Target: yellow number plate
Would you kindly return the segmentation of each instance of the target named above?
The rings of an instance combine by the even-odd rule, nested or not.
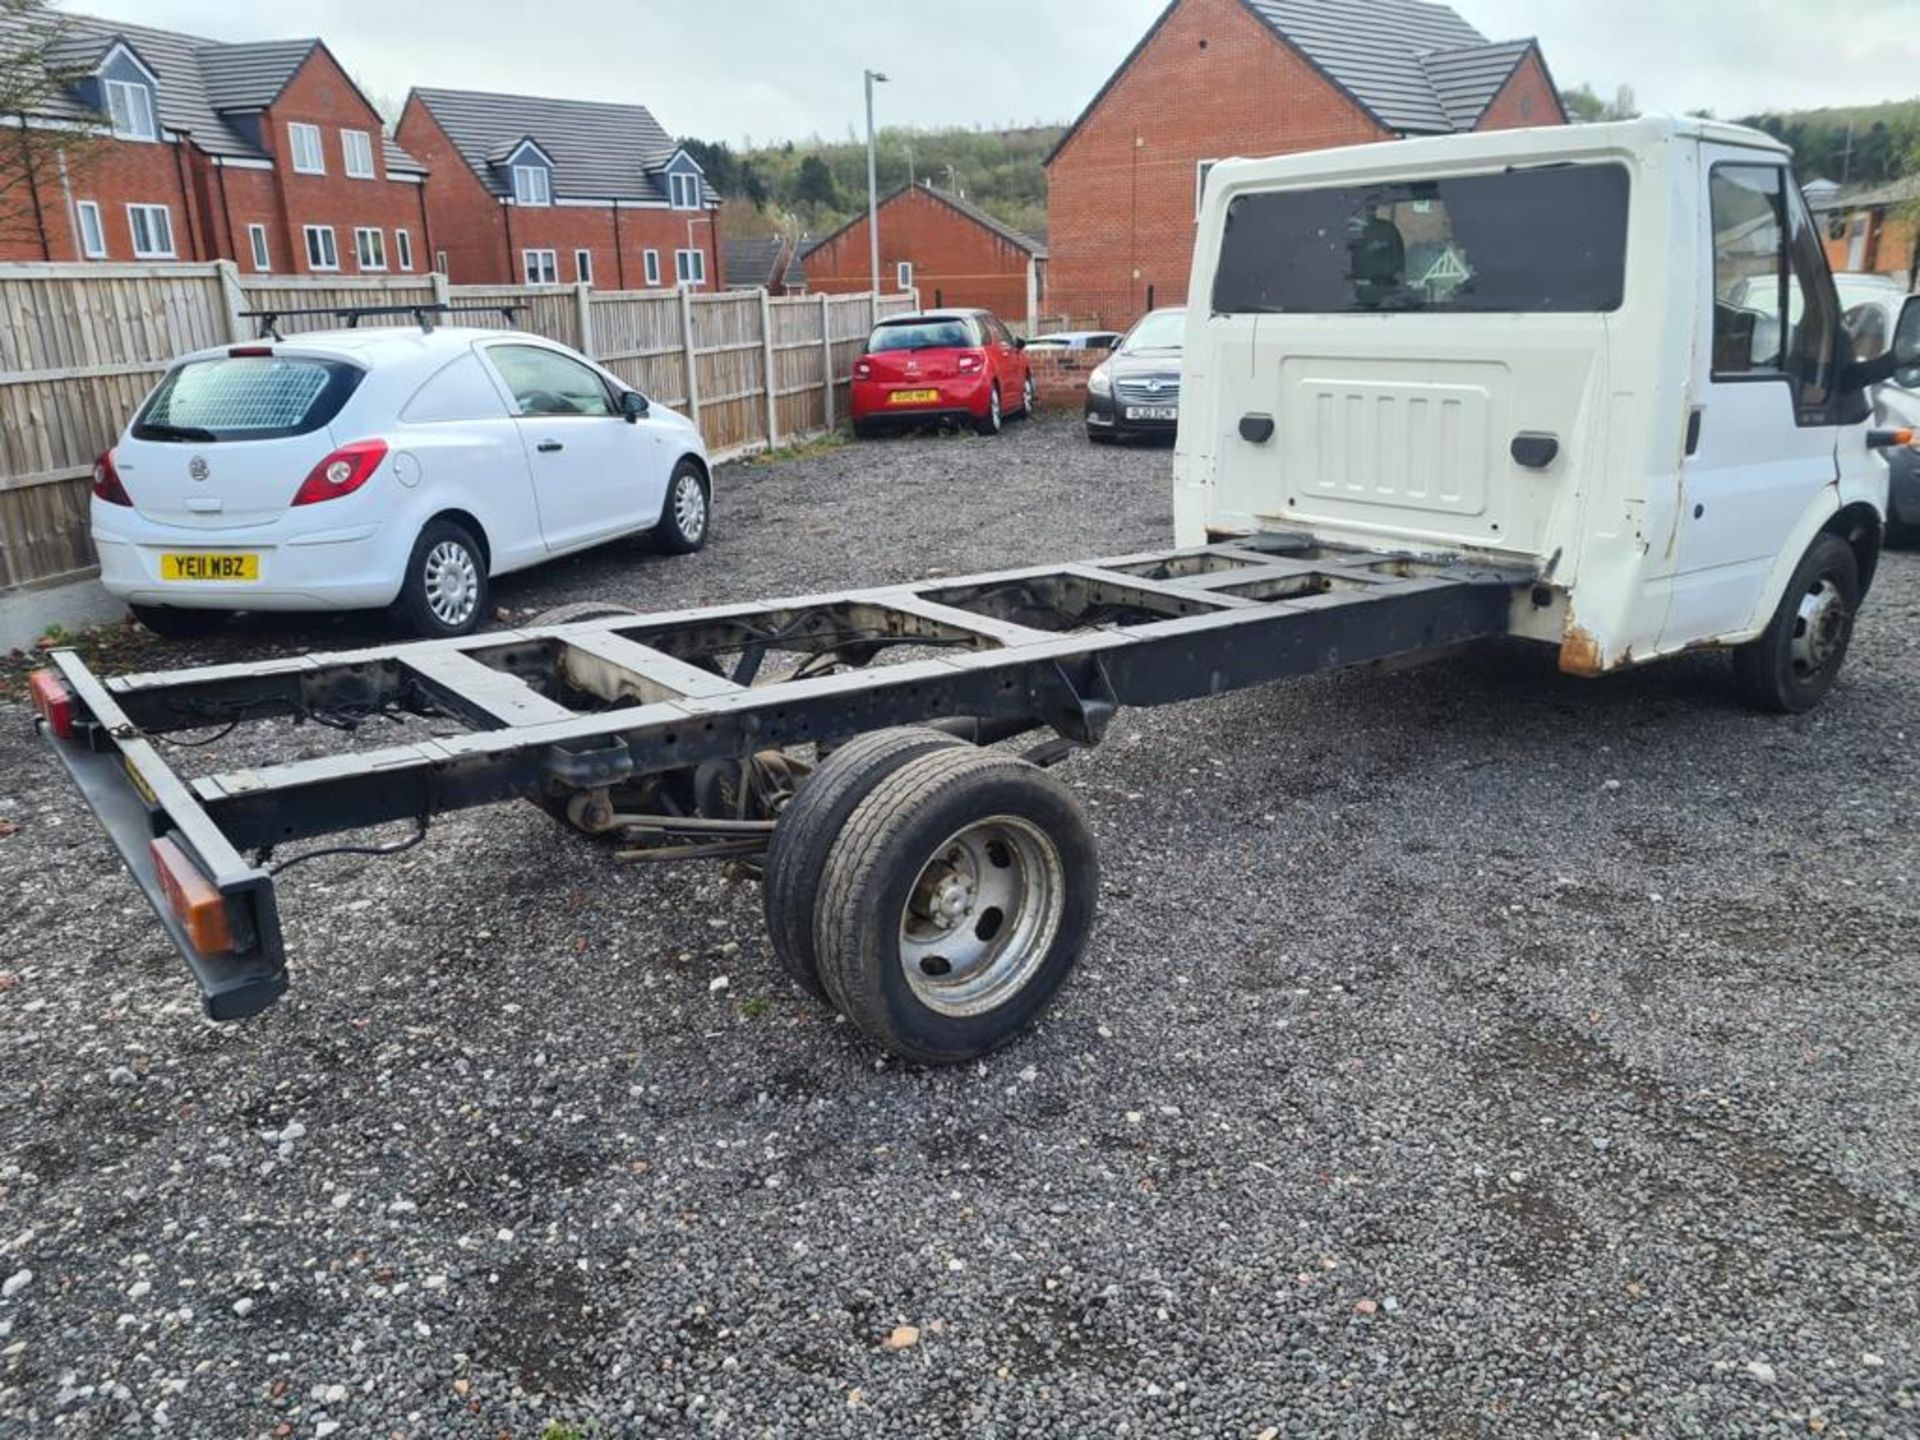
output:
[[[939,391],[935,389],[918,389],[892,392],[889,403],[896,404],[920,404],[937,402],[939,398]]]
[[[169,581],[257,581],[259,577],[259,557],[256,553],[240,552],[210,553],[169,553],[161,555],[161,579]]]

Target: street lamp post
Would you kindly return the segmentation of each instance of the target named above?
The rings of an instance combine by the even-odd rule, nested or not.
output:
[[[867,132],[867,158],[869,197],[870,280],[876,306],[880,287],[880,268],[877,211],[877,168],[873,100],[874,84],[888,82],[886,74],[867,69],[864,73]]]

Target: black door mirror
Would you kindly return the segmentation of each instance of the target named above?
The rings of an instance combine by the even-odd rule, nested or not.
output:
[[[1023,350],[1027,347],[1028,341],[1023,337],[1016,336],[1013,341],[1015,348]]]
[[[1897,321],[1891,346],[1893,365],[1893,380],[1904,389],[1920,389],[1920,295],[1907,297]]]
[[[628,390],[621,393],[620,410],[623,417],[628,423],[634,423],[648,415],[650,407],[648,399],[640,392],[633,390]]]

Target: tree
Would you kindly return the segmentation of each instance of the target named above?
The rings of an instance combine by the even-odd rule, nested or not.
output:
[[[809,154],[801,160],[794,191],[795,202],[808,207],[816,214],[821,210],[836,210],[840,208],[838,191],[831,171],[824,160],[816,154]]]
[[[1639,113],[1633,88],[1625,85],[1617,87],[1612,101],[1603,100],[1589,83],[1582,84],[1562,92],[1562,101],[1570,116],[1578,123],[1595,123],[1635,118]]]
[[[60,46],[68,31],[66,19],[51,10],[46,0],[0,0],[0,119],[7,131],[0,143],[0,233],[43,237],[45,210],[58,205],[63,175],[70,181],[98,140],[82,129],[54,129],[27,125],[28,117],[44,115],[59,102],[65,102],[77,74],[60,59]]]

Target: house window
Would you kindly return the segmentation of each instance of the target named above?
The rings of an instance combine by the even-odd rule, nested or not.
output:
[[[701,179],[693,173],[676,172],[669,174],[671,207],[684,210],[701,208]]]
[[[448,254],[443,248],[435,251],[435,267],[437,272],[443,275],[448,274]]]
[[[697,286],[705,282],[705,252],[697,249],[676,249],[676,278],[681,285]]]
[[[395,246],[399,270],[411,272],[414,268],[414,256],[410,232],[405,229],[395,229]]]
[[[1203,202],[1206,182],[1210,171],[1217,162],[1213,159],[1201,159],[1196,164],[1196,171],[1194,197],[1194,212],[1196,221],[1200,214]]]
[[[645,283],[649,286],[658,286],[661,282],[661,268],[659,251],[653,249],[646,249],[643,256]]]
[[[162,205],[132,204],[127,207],[133,242],[133,252],[136,258],[175,258],[175,252],[169,207]]]
[[[904,293],[912,290],[914,279],[914,268],[912,262],[897,262],[896,272],[897,289]]]
[[[108,253],[100,207],[96,201],[79,201],[77,211],[82,254],[88,258],[105,258]]]
[[[376,178],[371,137],[367,131],[361,130],[343,129],[341,133],[345,174],[349,177],[371,179]]]
[[[115,138],[150,141],[158,139],[151,89],[143,83],[108,79],[104,83],[110,127]]]
[[[523,275],[526,284],[533,285],[557,283],[557,257],[554,249],[525,249],[523,253]]]
[[[311,270],[336,271],[339,267],[338,252],[333,228],[329,226],[308,225],[303,228],[308,265]]]
[[[581,248],[574,251],[574,260],[577,283],[591,284],[593,280],[593,257],[590,249]]]
[[[513,170],[514,193],[516,204],[528,206],[546,206],[551,204],[551,177],[546,167],[539,165],[514,165]]]
[[[326,173],[320,128],[316,125],[290,121],[288,126],[290,151],[294,170],[298,173],[322,175]]]
[[[354,234],[357,267],[363,271],[384,271],[387,267],[387,260],[384,233],[379,227],[356,227]]]
[[[270,256],[267,231],[264,224],[253,223],[248,226],[248,237],[254,269],[259,272],[266,272],[271,270]]]

